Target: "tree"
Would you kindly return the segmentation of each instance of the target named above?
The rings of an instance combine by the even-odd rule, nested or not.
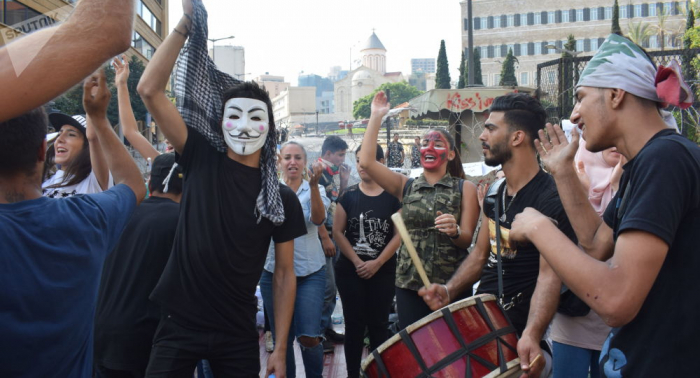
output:
[[[611,33],[615,34],[622,35],[622,32],[619,23],[619,7],[618,2],[619,1],[615,0],[613,7],[613,13],[612,20]]]
[[[474,84],[483,85],[481,66],[480,57],[480,49],[476,48],[474,48],[474,55],[473,53],[474,61]]]
[[[575,51],[576,47],[576,42],[575,38],[573,34],[570,34],[567,39],[567,41],[565,45],[564,44],[564,49],[565,51],[563,51],[562,56],[564,58],[572,58],[573,56],[566,51],[574,51]]]
[[[682,57],[683,75],[686,80],[690,81],[694,81],[697,75],[695,70],[692,64],[692,61],[695,56],[690,52],[691,47],[693,43],[690,31],[694,29],[695,18],[693,9],[690,9],[688,13],[685,32],[683,38],[683,43],[684,53]]]
[[[518,86],[516,75],[515,77],[515,64],[518,60],[513,54],[512,49],[509,48],[507,55],[502,65],[501,75],[500,73],[501,78],[499,84],[501,86]]]
[[[642,46],[646,44],[650,36],[652,36],[653,32],[648,23],[642,23],[641,21],[637,23],[630,22],[628,25],[628,38],[633,42],[638,45]]]
[[[130,94],[131,103],[136,119],[145,122],[147,111],[145,105],[138,94],[136,88],[146,66],[136,56],[132,56],[129,62],[130,75],[127,84]],[[86,114],[82,104],[83,90],[82,84],[79,84],[55,100],[54,108],[68,115]],[[115,125],[119,123],[118,107],[117,100],[117,91],[114,84],[115,72],[111,65],[106,70],[106,77],[109,89],[112,94],[112,98],[107,110],[107,116],[111,124]]]
[[[375,95],[380,91],[385,91],[389,89],[391,105],[394,106],[407,102],[411,99],[418,96],[424,92],[421,91],[404,81],[405,82],[391,83],[385,83],[370,94],[355,101],[353,108],[353,117],[356,119],[362,119],[369,118],[371,111],[371,103]]]
[[[461,89],[466,87],[468,82],[468,67],[466,67],[466,61],[464,51],[462,51],[462,58],[460,64],[459,70],[460,74],[459,80],[457,85],[457,89]]]
[[[440,46],[437,62],[436,79],[436,89],[451,89],[451,80],[449,72],[448,61],[446,53],[445,43],[442,39]]]

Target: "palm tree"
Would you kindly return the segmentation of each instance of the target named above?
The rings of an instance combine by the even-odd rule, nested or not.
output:
[[[641,21],[637,23],[629,22],[628,27],[627,34],[628,38],[636,44],[641,46],[645,46],[649,39],[654,33],[654,32],[648,23],[642,23]]]

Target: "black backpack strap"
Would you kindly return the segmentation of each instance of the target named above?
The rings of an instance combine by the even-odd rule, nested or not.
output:
[[[402,195],[404,199],[409,192],[409,189],[414,181],[414,178],[409,178],[405,184],[404,188],[403,189],[403,193]]]

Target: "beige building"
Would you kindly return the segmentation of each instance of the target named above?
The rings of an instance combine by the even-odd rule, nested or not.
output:
[[[316,119],[316,87],[289,87],[278,96],[272,97],[273,113],[276,125],[283,127],[292,127],[300,124],[315,123]]]
[[[401,72],[386,72],[386,49],[374,32],[373,32],[360,51],[361,55],[362,65],[354,70],[350,71],[346,77],[334,83],[335,112],[337,119],[344,120],[350,120],[355,118],[352,115],[354,102],[361,98],[370,94],[381,85],[385,83],[394,83],[406,80]]]
[[[285,91],[290,87],[290,83],[285,81],[283,76],[264,74],[253,78],[252,80],[261,85],[267,90],[269,94],[271,99],[277,97]]]
[[[0,0],[0,46],[4,45],[21,36],[54,24],[63,20],[70,14],[77,0]],[[136,56],[146,62],[151,58],[155,50],[169,33],[168,6],[169,0],[136,0],[137,15],[134,25],[134,32],[131,47],[127,54]]]
[[[520,86],[536,87],[537,64],[559,58],[569,35],[573,35],[576,41],[575,52],[581,55],[592,55],[610,32],[614,0],[589,0],[584,2],[567,0],[472,0],[474,45],[481,53],[482,79],[484,86],[495,86],[499,84],[502,62],[510,48],[517,57],[516,76]],[[646,0],[620,0],[619,22],[623,33],[628,36],[635,35],[629,31],[638,26],[642,29],[646,28],[651,35],[638,42],[648,50],[677,49],[682,47],[681,38],[685,24],[686,1],[653,2]],[[462,47],[467,50],[467,2],[462,0]]]

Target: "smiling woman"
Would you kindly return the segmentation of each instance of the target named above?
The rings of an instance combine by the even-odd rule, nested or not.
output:
[[[63,198],[78,194],[100,193],[111,185],[107,184],[103,188],[93,170],[90,143],[88,139],[87,122],[84,116],[78,115],[71,117],[61,113],[53,113],[49,115],[49,120],[53,127],[58,131],[58,135],[53,139],[49,141],[44,167],[42,188],[44,196],[52,198]],[[98,149],[93,148],[96,154],[101,154]],[[99,145],[98,140],[94,143]]]

